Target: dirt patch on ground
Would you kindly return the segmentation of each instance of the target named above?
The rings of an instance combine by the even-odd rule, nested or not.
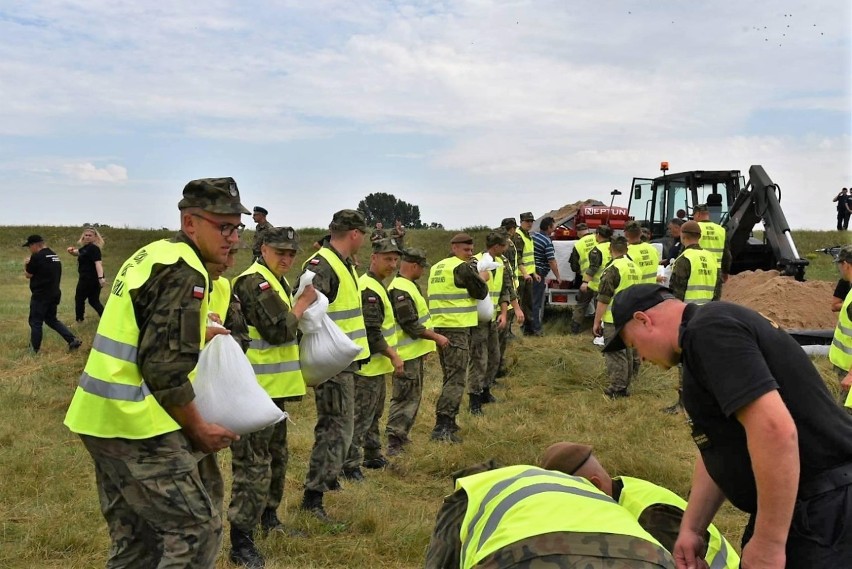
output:
[[[758,270],[732,275],[724,286],[722,300],[736,303],[760,312],[772,319],[785,329],[833,329],[837,321],[837,314],[832,312],[830,306],[836,283],[817,281],[798,282],[792,277],[781,276],[776,270],[766,271]]]

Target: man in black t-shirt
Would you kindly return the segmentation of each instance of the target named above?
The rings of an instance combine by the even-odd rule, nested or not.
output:
[[[46,324],[62,336],[68,344],[70,350],[76,350],[83,343],[71,333],[64,324],[57,319],[57,308],[61,298],[60,282],[62,269],[59,257],[50,249],[46,247],[41,236],[37,235],[31,235],[22,246],[28,247],[31,254],[25,261],[24,270],[26,278],[30,280],[31,297],[29,319],[29,323],[31,330],[31,345],[33,352],[38,353],[41,347],[43,325]]]
[[[743,537],[742,567],[832,568],[852,567],[852,534],[844,525],[852,513],[852,420],[833,400],[816,368],[793,339],[769,319],[745,307],[723,302],[689,306],[674,298],[667,288],[648,284],[632,286],[614,297],[612,315],[619,334],[605,346],[605,351],[634,347],[642,358],[668,369],[680,362],[684,370],[683,402],[700,455],[696,462],[690,498],[674,553],[679,567],[693,566],[702,553],[704,532],[725,498],[751,516]]]
[[[837,204],[837,230],[847,230],[849,225],[850,217],[852,214],[852,196],[849,195],[847,188],[841,188],[843,189],[831,200]]]

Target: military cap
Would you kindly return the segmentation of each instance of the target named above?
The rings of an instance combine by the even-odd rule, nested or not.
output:
[[[372,253],[376,254],[385,253],[394,253],[401,254],[402,252],[398,246],[396,239],[392,238],[383,238],[377,240],[372,243]]]
[[[709,212],[709,208],[707,204],[706,203],[704,204],[698,204],[694,206],[693,211],[694,213],[699,212]]]
[[[265,231],[263,235],[263,244],[275,249],[299,251],[298,236],[292,227],[275,227]]]
[[[535,221],[535,219],[534,215],[530,212],[523,212],[525,213],[521,213],[519,217],[521,222],[528,221]]]
[[[509,218],[504,218],[501,222],[501,227],[508,228],[506,229],[517,228],[518,226],[516,220],[512,217],[507,217]]]
[[[600,225],[597,229],[597,234],[598,234],[606,238],[611,238],[613,234],[613,231],[611,227],[607,225]]]
[[[625,225],[624,232],[634,234],[640,234],[642,230],[641,225],[636,221],[630,221]]]
[[[698,236],[702,235],[701,227],[699,223],[691,220],[686,222],[681,225],[681,232],[689,234]]]
[[[552,445],[546,449],[541,460],[541,466],[545,469],[558,471],[570,475],[572,475],[580,469],[588,460],[591,456],[593,451],[592,447],[587,445],[567,442],[561,442]]]
[[[264,215],[268,215],[268,210],[260,206],[256,206],[252,209],[254,213],[259,213]]]
[[[846,262],[852,264],[852,245],[847,245],[842,247],[839,252],[835,261],[836,263],[842,262]]]
[[[359,230],[365,234],[367,231],[366,221],[363,214],[359,211],[350,209],[344,209],[335,213],[329,226],[330,231],[340,231]]]
[[[643,283],[633,285],[617,293],[611,302],[613,322],[615,329],[615,335],[604,345],[603,352],[611,352],[625,349],[625,344],[620,334],[624,326],[632,319],[635,312],[643,312],[666,300],[676,299],[669,289],[660,285]]]
[[[508,238],[508,234],[504,228],[501,228],[490,231],[487,235],[485,240],[486,248],[489,248],[496,245],[506,245]]]
[[[450,244],[473,244],[474,241],[472,237],[466,233],[458,233],[451,239]]]
[[[402,261],[419,264],[424,267],[429,267],[430,265],[427,259],[425,250],[418,248],[405,248],[402,253]]]
[[[583,222],[579,223],[575,226],[576,231],[583,231],[588,229],[588,225],[585,223],[581,223]]]
[[[44,240],[41,236],[37,234],[33,234],[28,237],[26,241],[22,245],[22,247],[27,247],[33,244],[40,243],[44,241]]]
[[[179,210],[196,207],[211,213],[226,215],[235,214],[251,214],[240,202],[240,197],[236,182],[230,177],[225,178],[212,178],[192,180],[184,187],[183,198],[178,205]]]

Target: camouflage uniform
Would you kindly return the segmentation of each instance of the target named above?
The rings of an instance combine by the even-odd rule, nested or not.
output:
[[[501,362],[500,357],[500,347],[499,334],[496,319],[489,322],[481,322],[475,327],[471,329],[470,352],[470,362],[468,370],[468,393],[477,395],[490,388],[494,383]],[[507,304],[516,298],[512,275],[507,265],[503,272],[503,281],[498,305]],[[492,279],[495,275],[496,270],[492,272]]]
[[[610,386],[608,390],[614,392],[625,392],[633,379],[636,369],[634,361],[639,359],[635,357],[635,350],[631,348],[603,353],[607,372],[610,379]],[[611,302],[615,292],[620,283],[620,275],[617,268],[612,264],[605,268],[600,280],[600,285],[598,295],[598,301],[607,303]],[[614,325],[604,323],[603,332],[605,343],[617,334]]]
[[[405,227],[401,227],[397,228],[396,226],[391,229],[389,237],[395,240],[397,246],[400,250],[404,249],[404,242],[406,231]]]
[[[556,532],[520,540],[491,554],[476,565],[476,569],[568,569],[591,568],[626,569],[675,569],[674,561],[664,549],[646,540],[626,535]],[[425,569],[457,569],[460,565],[462,543],[460,536],[461,526],[468,507],[468,498],[464,490],[458,490],[444,499],[426,554]],[[453,479],[497,468],[493,461],[454,473]]]
[[[512,325],[515,319],[515,312],[510,304],[508,311],[506,325],[503,329],[498,331],[500,358],[498,370],[502,373],[506,372],[505,355],[508,344],[508,340],[511,334]],[[504,255],[504,262],[513,279],[512,284],[512,300],[518,299],[520,283],[518,280],[517,287],[514,279],[518,261],[519,261],[517,248],[511,235],[507,242],[508,247]]]
[[[381,239],[387,239],[387,232],[383,229],[374,229],[370,236],[370,241],[375,242]]]
[[[259,522],[264,509],[277,510],[282,500],[288,457],[286,420],[245,436],[231,444],[232,457],[233,483],[228,518],[232,526],[250,533]],[[241,299],[243,313],[247,322],[256,328],[264,340],[272,344],[282,344],[296,340],[298,321],[272,287],[261,288],[266,279],[262,274],[254,273],[239,279],[234,283],[234,290],[237,297]],[[300,401],[302,396],[272,399],[283,412],[286,401]],[[283,277],[279,282],[289,295],[290,287]],[[262,258],[259,263],[264,264]]]
[[[680,300],[684,300],[691,272],[691,264],[689,259],[681,254],[674,262],[669,282],[669,286],[674,296]],[[721,282],[718,270],[717,277],[716,286],[712,300],[716,301],[721,299]],[[686,247],[682,250],[691,249],[701,249],[700,245],[694,244]]]
[[[260,248],[263,243],[264,233],[275,227],[267,221],[263,221],[256,225],[252,250],[255,259],[260,258],[261,254]]]
[[[518,301],[521,309],[527,317],[532,313],[532,281],[527,281],[521,275],[519,282],[517,292]],[[521,264],[524,251],[524,242],[518,233],[523,229],[519,228],[511,238],[516,248],[517,262]],[[532,267],[530,274],[534,273],[534,267]]]

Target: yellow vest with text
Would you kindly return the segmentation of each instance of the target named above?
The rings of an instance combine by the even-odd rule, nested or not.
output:
[[[580,275],[582,276],[588,268],[590,263],[589,254],[596,246],[598,242],[594,233],[589,233],[575,242],[574,246],[578,253],[579,264],[580,268]]]
[[[675,493],[665,488],[644,480],[630,477],[617,477],[623,484],[623,488],[619,498],[619,504],[627,510],[638,521],[645,510],[649,507],[660,504],[672,506],[684,512],[688,503]],[[714,524],[710,524],[708,531],[710,538],[705,559],[710,569],[737,569],[740,565],[740,558],[732,546],[721,534]],[[653,534],[653,528],[644,528]]]
[[[250,342],[246,355],[253,368],[258,382],[271,398],[301,396],[307,392],[300,368],[299,347],[296,339],[282,344],[272,344],[264,339],[256,327],[248,323]],[[275,275],[263,264],[255,262],[234,279],[234,284],[252,274],[260,274],[288,308],[292,309],[292,300],[284,287]]]
[[[850,304],[852,304],[852,290],[847,295],[838,316],[838,321],[834,333],[832,343],[829,349],[829,358],[832,364],[846,371],[852,370],[852,322],[848,315]],[[847,398],[846,402],[846,406],[851,406],[852,398]]]
[[[520,257],[519,265],[523,265],[527,272],[527,274],[531,274],[535,271],[535,267],[533,243],[531,236],[529,238],[520,228],[517,232],[524,244],[523,250]]]
[[[491,276],[487,284],[488,286],[490,297],[494,306],[494,314],[492,321],[496,320],[500,312],[500,304],[499,300],[501,295],[504,276],[505,265],[502,256],[499,256],[493,260],[499,265],[497,269],[490,271]],[[481,260],[483,253],[480,253],[474,256],[476,259]]]
[[[310,269],[310,261],[314,256],[319,256],[326,260],[335,272],[339,282],[337,297],[329,305],[327,314],[344,333],[363,350],[355,357],[354,361],[365,360],[370,356],[362,310],[360,288],[357,275],[354,269],[348,269],[335,252],[324,246],[306,261],[302,268]]]
[[[384,315],[382,325],[382,334],[389,347],[395,347],[397,343],[397,328],[391,304],[386,289],[379,281],[365,273],[359,278],[361,290],[370,290],[377,295],[384,308]],[[372,353],[368,363],[357,372],[361,376],[372,377],[394,372],[394,368],[390,359],[382,353]]]
[[[678,259],[684,257],[690,261],[690,274],[683,302],[701,305],[712,301],[717,281],[718,269],[712,254],[701,249],[688,248],[683,250]],[[675,259],[675,266],[679,261]]]
[[[660,261],[659,254],[654,246],[649,243],[628,244],[628,255],[639,269],[642,283],[656,284],[657,269]]]
[[[142,287],[148,280],[155,265],[172,265],[182,260],[205,278],[204,291],[198,290],[200,322],[192,324],[199,326],[201,348],[204,342],[209,299],[208,288],[208,274],[204,265],[190,244],[161,240],[142,247],[123,264],[115,279],[95,336],[89,356],[65,418],[64,424],[74,433],[107,438],[145,439],[175,431],[181,428],[153,397],[137,364],[139,330],[130,293]],[[189,374],[190,382],[195,378],[194,370]]]
[[[701,233],[699,244],[703,250],[707,251],[715,257],[717,262],[717,269],[721,269],[722,260],[726,239],[726,231],[721,225],[708,221],[700,221]]]
[[[455,286],[454,269],[465,261],[453,256],[442,260],[431,267],[427,291],[428,303],[429,310],[435,327],[457,328],[474,327],[478,322],[476,299],[472,298],[466,289]]]
[[[502,548],[531,537],[557,532],[627,535],[641,539],[661,548],[660,544],[634,520],[628,512],[585,479],[526,465],[519,465],[497,469],[456,480],[456,489],[464,489],[468,499],[467,509],[460,530],[461,551],[460,564],[461,569],[471,569],[484,559]]]
[[[617,270],[619,274],[619,284],[613,294],[613,299],[616,294],[625,289],[641,282],[639,270],[634,262],[625,256],[622,256],[612,261],[610,265],[606,270]],[[612,300],[607,305],[601,321],[612,324],[614,319],[611,312]]]
[[[428,329],[432,329],[432,323],[427,303],[414,282],[402,276],[397,275],[387,288],[391,297],[399,291],[405,292],[413,299],[417,313],[417,322]],[[436,345],[434,341],[423,338],[414,338],[407,334],[401,327],[397,327],[397,340],[396,349],[398,354],[403,361],[408,361],[432,352],[436,351]]]
[[[231,296],[231,284],[227,279],[220,276],[218,279],[212,281],[212,288],[209,299],[209,312],[218,314],[224,324],[230,302]]]
[[[608,265],[612,258],[611,256],[610,247],[611,243],[607,241],[601,243],[597,243],[596,248],[602,253],[602,260],[601,265],[588,286],[592,290],[596,292],[599,290],[600,281],[604,268]]]

